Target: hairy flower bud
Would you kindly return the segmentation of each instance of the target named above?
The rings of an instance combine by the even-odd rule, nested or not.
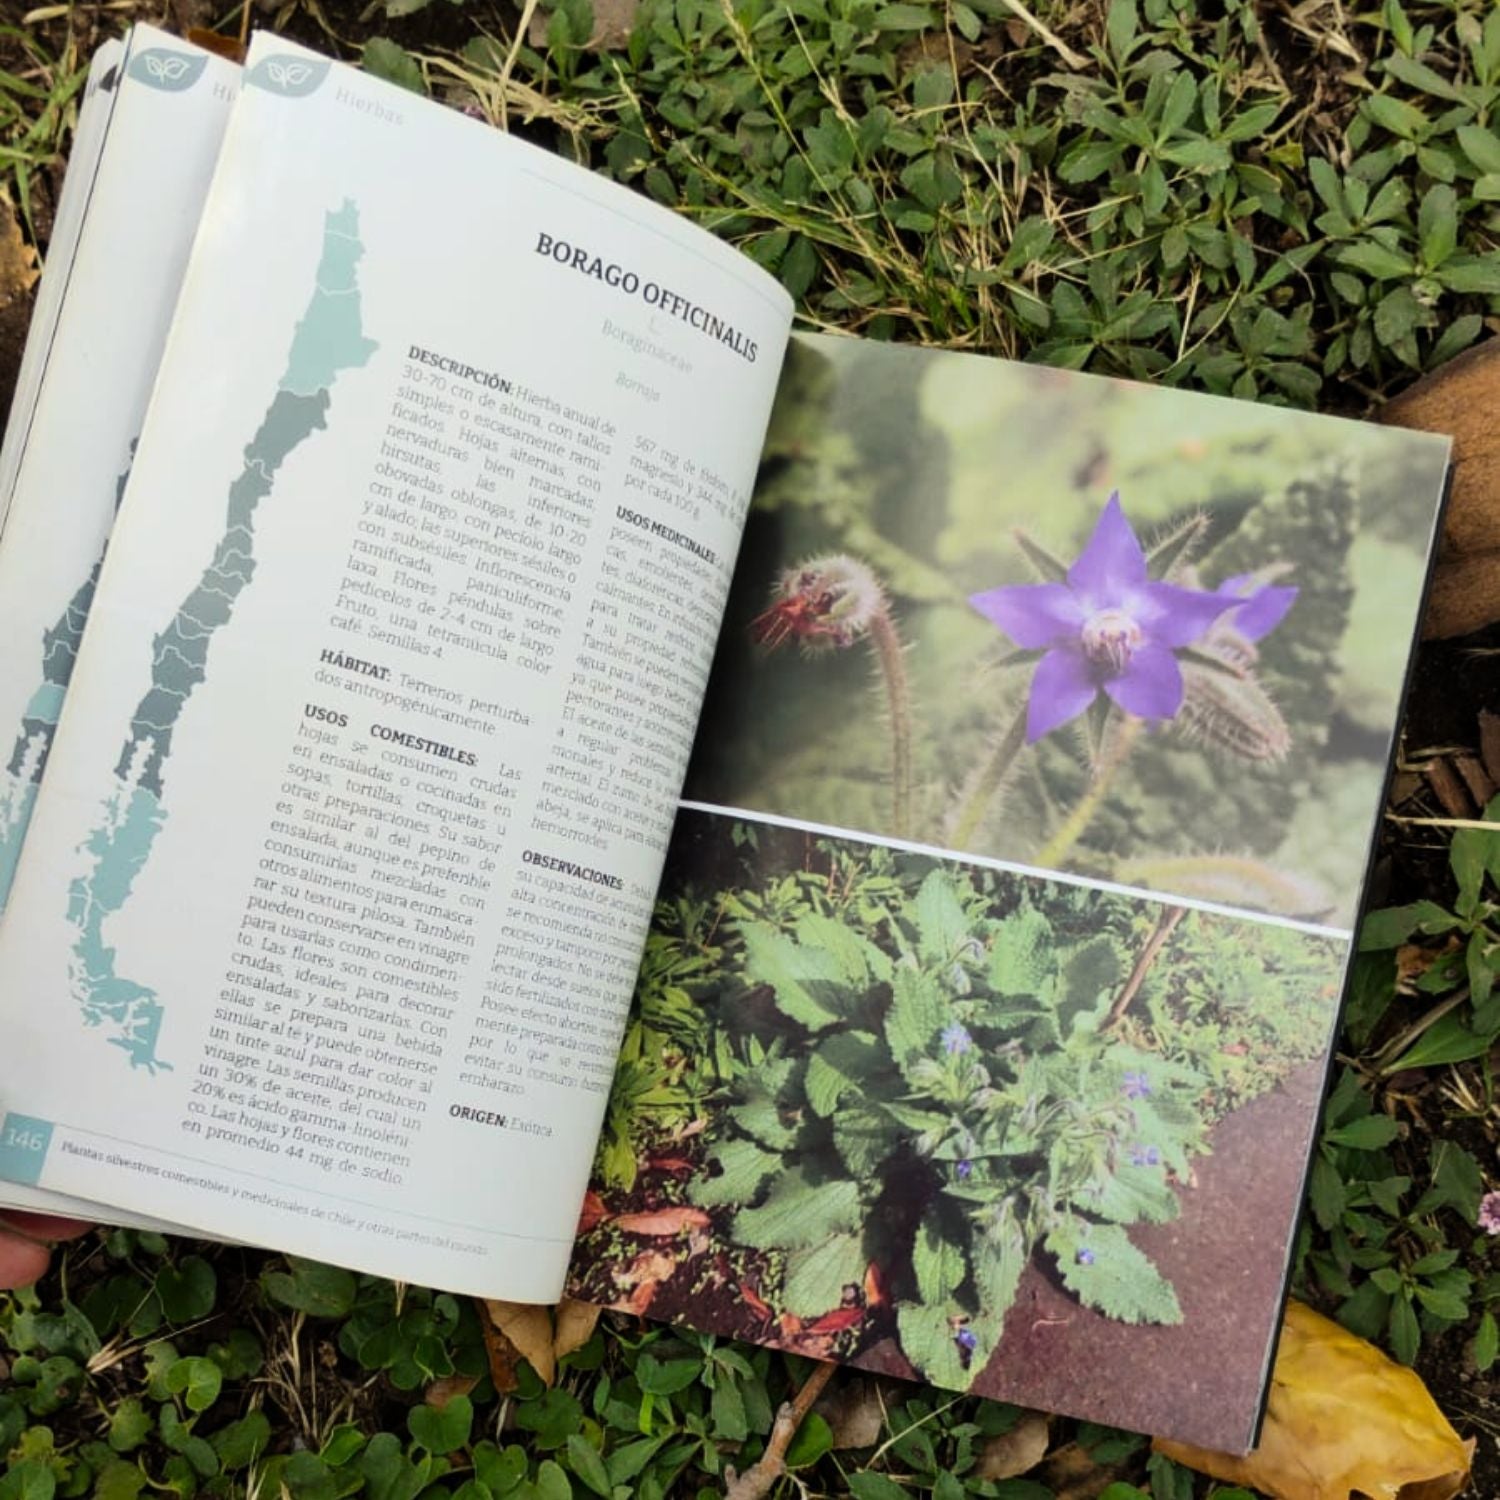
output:
[[[1225,663],[1223,669],[1192,661],[1183,661],[1184,701],[1173,727],[1189,738],[1237,758],[1257,762],[1272,762],[1282,760],[1291,748],[1291,733],[1279,709],[1249,668],[1255,657],[1254,645],[1237,637],[1231,627],[1223,626],[1201,645],[1200,651]]]
[[[814,559],[786,571],[775,586],[770,606],[752,623],[752,639],[773,649],[794,638],[808,651],[848,647],[868,632],[885,608],[884,593],[872,570],[864,563],[843,553]]]

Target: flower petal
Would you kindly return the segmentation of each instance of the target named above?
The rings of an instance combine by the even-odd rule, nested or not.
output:
[[[1028,704],[1026,740],[1032,744],[1087,709],[1097,695],[1098,687],[1092,666],[1079,650],[1052,649],[1042,658],[1032,679]]]
[[[1068,571],[1067,582],[1080,596],[1089,613],[1120,606],[1126,593],[1142,586],[1147,578],[1146,557],[1120,505],[1118,491],[1110,497],[1083,552]]]
[[[1258,641],[1279,625],[1297,598],[1299,590],[1293,586],[1267,586],[1259,589],[1234,611],[1230,623],[1237,632],[1252,642]]]
[[[1175,716],[1181,706],[1184,690],[1182,675],[1175,657],[1164,645],[1146,644],[1134,652],[1129,663],[1121,674],[1106,681],[1104,687],[1111,699],[1123,710],[1144,719],[1167,719]]]
[[[1024,649],[1043,649],[1076,638],[1085,616],[1082,604],[1068,587],[1058,582],[995,588],[970,596],[970,605]]]
[[[1220,593],[1212,593],[1159,582],[1150,582],[1134,592],[1124,607],[1140,625],[1152,643],[1173,648],[1186,646],[1204,635],[1219,617],[1237,605],[1235,600]]]

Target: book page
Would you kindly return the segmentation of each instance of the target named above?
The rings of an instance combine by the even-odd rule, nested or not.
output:
[[[14,414],[6,436],[20,448],[8,520],[0,542],[0,716],[0,913],[4,910],[115,515],[238,79],[235,65],[143,26],[134,29],[110,94],[95,94],[84,113],[97,120],[98,101],[116,100],[102,132],[96,167],[85,155],[75,163],[87,200],[86,213],[73,192],[63,197],[79,216],[77,247],[57,268],[67,286],[53,327],[34,325],[27,344],[46,344],[36,409]],[[87,441],[79,441],[80,411],[88,411]],[[49,290],[59,284],[49,267]]]
[[[114,102],[118,96],[118,65],[124,49],[121,42],[112,38],[95,50],[84,85],[66,170],[53,221],[42,274],[36,290],[30,322],[0,449],[0,536],[3,531],[17,471],[46,362]]]
[[[790,347],[578,1246],[573,1294],[713,1332],[1225,1451],[1252,1443],[1280,1320],[1284,1283],[1444,487],[1448,439],[968,355],[799,335]]]
[[[410,94],[263,36],[252,50],[0,938],[4,1127],[26,1139],[0,1151],[10,1178],[398,1278],[489,1295],[549,1301],[559,1292],[791,317],[787,296],[747,260],[645,200]]]

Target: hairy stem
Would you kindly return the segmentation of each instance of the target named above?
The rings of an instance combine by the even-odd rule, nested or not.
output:
[[[1042,868],[1052,869],[1059,868],[1087,828],[1089,822],[1107,793],[1115,775],[1128,756],[1145,721],[1127,716],[1085,791],[1061,825],[1036,856],[1035,863]]]
[[[1168,940],[1186,914],[1185,907],[1168,907],[1162,911],[1152,932],[1143,948],[1127,981],[1112,1005],[1101,1030],[1109,1029],[1120,1021],[1140,990],[1151,968]]]
[[[912,768],[910,699],[903,647],[887,605],[883,603],[870,620],[870,636],[874,645],[887,692],[892,740],[893,816],[892,835],[901,838],[909,837],[911,832]]]
[[[1024,701],[1012,723],[996,742],[989,760],[969,795],[953,827],[949,841],[955,849],[966,850],[989,809],[990,804],[1024,743],[1027,710]]]

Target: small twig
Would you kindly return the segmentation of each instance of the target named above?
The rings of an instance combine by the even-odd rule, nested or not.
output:
[[[1018,0],[1002,0],[1007,8],[1060,56],[1071,68],[1078,70],[1088,66],[1088,60],[1068,45]]]
[[[1112,1005],[1101,1030],[1111,1027],[1119,1022],[1140,990],[1157,956],[1187,912],[1183,907],[1171,907],[1164,910],[1158,920],[1155,928],[1147,940],[1125,985]]]
[[[762,1500],[786,1471],[785,1454],[803,1420],[837,1367],[831,1360],[817,1364],[791,1403],[784,1403],[779,1409],[764,1454],[742,1475],[737,1475],[733,1469],[726,1467],[725,1500]]]
[[[1500,823],[1475,819],[1404,816],[1389,812],[1385,814],[1386,820],[1400,825],[1440,827],[1500,832]]]

